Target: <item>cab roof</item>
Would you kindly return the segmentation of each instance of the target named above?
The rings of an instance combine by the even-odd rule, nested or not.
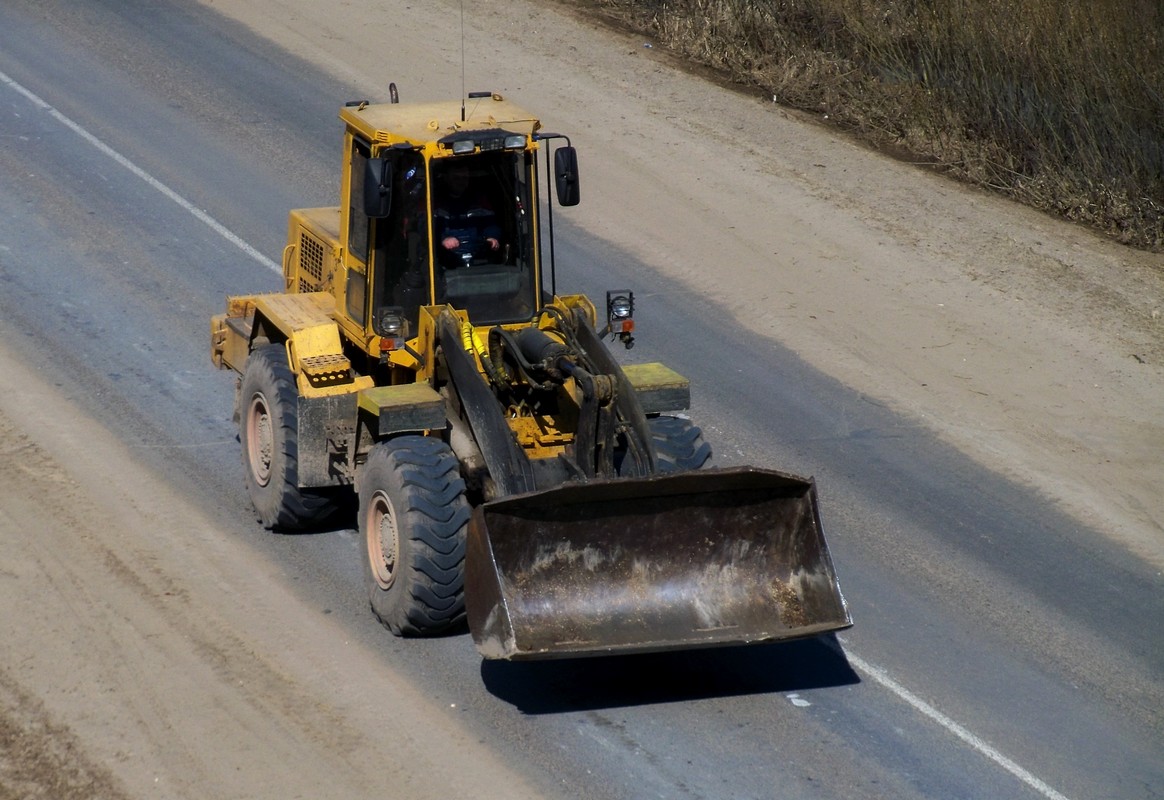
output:
[[[405,141],[417,146],[431,143],[459,131],[489,129],[498,129],[531,136],[542,127],[538,119],[496,93],[483,97],[470,97],[464,103],[465,120],[461,119],[462,105],[460,100],[412,104],[392,103],[348,105],[340,110],[340,120],[368,140],[381,143],[393,143]]]

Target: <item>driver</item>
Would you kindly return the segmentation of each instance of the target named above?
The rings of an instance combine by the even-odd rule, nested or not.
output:
[[[468,265],[481,254],[494,253],[500,249],[500,231],[492,206],[487,197],[474,180],[468,166],[463,162],[453,161],[444,172],[443,187],[434,212],[434,234],[440,253],[451,266]]]

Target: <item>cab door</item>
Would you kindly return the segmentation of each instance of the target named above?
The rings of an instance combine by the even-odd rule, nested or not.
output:
[[[366,212],[364,202],[364,184],[368,161],[371,156],[371,144],[348,131],[345,137],[345,166],[341,188],[341,202],[346,204],[342,218],[341,240],[344,244],[342,287],[336,287],[338,298],[344,309],[340,322],[351,340],[365,341],[369,312],[369,259],[371,252],[371,221]]]
[[[420,306],[432,304],[430,257],[431,253],[426,164],[422,154],[415,150],[393,149],[384,155],[392,161],[391,205],[387,216],[371,221],[372,295],[370,299],[371,315],[369,322],[370,333],[381,336],[396,335],[381,322],[394,316],[403,317],[408,323],[402,338],[413,338],[417,333]]]

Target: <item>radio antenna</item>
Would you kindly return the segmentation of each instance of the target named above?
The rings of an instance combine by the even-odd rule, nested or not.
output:
[[[462,95],[461,122],[465,122],[466,116],[465,83],[465,42],[464,19],[464,0],[461,0],[460,7],[461,48],[461,52],[462,68],[461,72],[462,84]]]

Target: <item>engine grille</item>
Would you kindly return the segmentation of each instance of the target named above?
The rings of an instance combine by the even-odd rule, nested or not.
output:
[[[324,247],[320,241],[303,231],[300,236],[299,279],[299,292],[319,291],[323,281],[323,269]]]

